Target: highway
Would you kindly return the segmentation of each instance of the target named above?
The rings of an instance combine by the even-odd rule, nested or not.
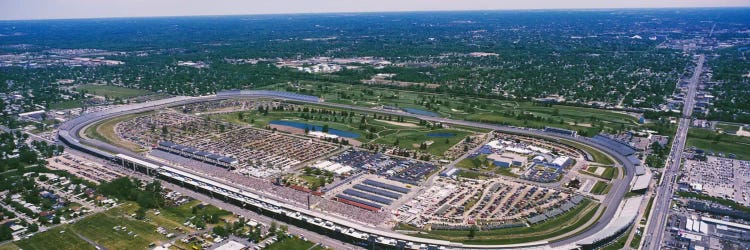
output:
[[[677,130],[661,179],[656,191],[656,197],[652,206],[652,210],[644,236],[643,245],[643,249],[661,249],[672,198],[676,182],[676,178],[679,173],[679,170],[688,132],[690,125],[696,92],[705,59],[704,55],[700,55],[688,87],[688,92],[685,98],[683,109],[682,116],[679,120]]]
[[[599,220],[582,233],[559,241],[548,243],[547,247],[558,247],[571,245],[605,228],[614,215],[625,195],[629,189],[629,185],[634,176],[634,165],[623,156],[610,149],[590,141],[586,138],[568,136],[531,129],[527,129],[490,124],[418,115],[396,111],[375,109],[332,103],[292,99],[293,102],[301,102],[353,110],[382,113],[416,118],[424,120],[449,124],[483,128],[509,133],[513,133],[544,138],[554,141],[564,139],[587,145],[603,152],[613,157],[624,169],[624,178],[615,180],[609,193],[602,203],[605,209]],[[171,106],[182,105],[190,103],[236,98],[270,98],[288,100],[282,96],[267,96],[251,91],[237,92],[226,94],[196,97],[180,97],[157,101],[150,103],[141,103],[89,115],[71,120],[62,125],[60,137],[66,136],[72,138],[76,142],[82,142],[116,154],[119,153],[151,162],[146,158],[123,149],[100,141],[80,137],[80,132],[86,127],[99,121],[119,116],[159,109]],[[471,247],[484,248],[495,248],[510,247],[506,245],[481,245],[475,245]]]

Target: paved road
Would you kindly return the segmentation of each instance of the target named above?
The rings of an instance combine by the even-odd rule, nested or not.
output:
[[[595,233],[604,229],[615,213],[629,188],[629,184],[634,176],[634,166],[623,156],[616,153],[612,150],[591,142],[587,138],[573,137],[550,133],[539,130],[526,129],[499,125],[450,119],[446,118],[425,116],[390,110],[378,110],[369,108],[332,103],[303,101],[295,99],[294,102],[303,102],[345,109],[388,114],[411,117],[434,122],[490,129],[508,133],[513,133],[536,136],[554,141],[562,138],[593,147],[614,157],[616,161],[624,163],[625,178],[613,181],[613,186],[608,195],[601,204],[606,208],[601,218],[584,232],[567,239],[551,243],[551,247],[570,245]],[[151,162],[150,160],[121,148],[96,140],[81,138],[77,135],[83,128],[97,121],[127,114],[142,112],[162,108],[169,106],[198,102],[231,98],[246,97],[250,98],[264,97],[257,94],[240,94],[236,95],[213,96],[190,98],[183,98],[173,103],[159,102],[153,105],[136,104],[137,108],[129,109],[121,109],[74,119],[68,124],[61,125],[61,129],[67,131],[75,140],[86,143],[116,154],[119,153],[139,158]]]
[[[704,55],[699,55],[698,63],[690,80],[688,92],[686,96],[682,114],[682,118],[679,118],[678,127],[667,162],[661,181],[657,189],[657,193],[647,227],[644,233],[643,244],[643,249],[660,249],[662,245],[663,237],[666,230],[666,224],[670,207],[671,199],[673,195],[676,178],[678,174],[687,135],[688,134],[697,86],[700,80],[700,76],[702,72],[705,59]]]

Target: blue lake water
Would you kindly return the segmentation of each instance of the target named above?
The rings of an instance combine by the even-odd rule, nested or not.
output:
[[[440,115],[437,113],[433,112],[419,109],[409,108],[402,108],[403,111],[414,114],[428,116],[437,117]]]
[[[453,137],[456,135],[453,133],[429,133],[425,135],[428,137]]]
[[[315,130],[316,131],[322,131],[324,127],[320,126],[303,123],[290,121],[274,120],[269,122],[269,124],[287,126],[302,129],[308,128],[311,131]],[[327,133],[335,135],[342,137],[351,138],[357,138],[361,136],[359,134],[335,129],[330,129]]]

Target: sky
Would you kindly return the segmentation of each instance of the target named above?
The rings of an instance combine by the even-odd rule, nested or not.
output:
[[[503,10],[526,9],[584,9],[617,8],[662,8],[721,7],[750,6],[750,0],[521,0],[358,0],[0,0],[0,20],[57,19],[80,18],[174,16],[217,15],[262,14],[311,13],[356,12],[428,11],[449,10]]]

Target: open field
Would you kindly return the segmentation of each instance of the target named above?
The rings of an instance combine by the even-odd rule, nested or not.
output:
[[[590,170],[594,171],[593,167],[588,170],[580,170],[579,172],[585,174],[610,180],[615,179],[618,177],[618,169],[614,167],[595,167],[597,168],[601,168],[605,169],[603,170],[601,175],[597,175],[596,173],[589,171]],[[601,171],[601,169],[598,170]]]
[[[109,249],[143,249],[153,242],[160,244],[164,242],[167,238],[156,232],[156,226],[145,222],[136,220],[115,211],[109,211],[93,215],[71,226],[80,234]],[[117,226],[124,226],[126,229],[118,230],[113,228]]]
[[[597,181],[595,185],[593,187],[590,192],[594,194],[606,194],[608,190],[609,185],[605,182],[601,181]]]
[[[22,240],[14,243],[14,244],[22,249],[28,250],[39,249],[39,250],[54,249],[76,250],[83,249],[95,249],[94,247],[76,235],[72,226],[67,225],[63,225],[42,233],[38,233],[31,238]]]
[[[383,105],[404,108],[413,108],[432,111],[445,117],[529,127],[543,127],[548,125],[583,131],[592,135],[599,132],[603,128],[613,130],[618,130],[625,126],[637,126],[637,117],[618,112],[588,108],[560,105],[543,105],[531,102],[513,101],[494,99],[471,98],[440,94],[383,88],[365,85],[354,85],[339,83],[326,83],[307,81],[303,81],[298,88],[289,88],[289,84],[278,84],[269,86],[264,88],[285,91],[292,91],[319,96],[330,102],[370,107],[374,107]]]
[[[290,237],[274,243],[266,247],[265,249],[270,250],[305,250],[309,249],[315,245],[314,243],[295,237]]]
[[[544,222],[527,227],[511,228],[486,231],[477,231],[474,238],[468,238],[469,231],[463,230],[435,230],[422,234],[414,234],[411,236],[455,241],[470,244],[509,244],[529,242],[546,239],[564,234],[572,231],[582,226],[593,218],[599,205],[589,200],[584,200],[581,204],[570,211],[562,215]]]
[[[716,124],[716,128],[719,129],[720,129],[727,133],[734,133],[738,131],[740,127],[740,125],[735,124],[723,123],[724,122]]]
[[[161,215],[155,215],[151,209],[146,214],[147,220],[142,221],[134,219],[128,216],[138,210],[138,205],[132,202],[127,202],[104,212],[92,215],[72,225],[63,225],[46,232],[38,233],[31,238],[0,246],[2,250],[9,249],[68,249],[72,250],[85,249],[94,249],[94,247],[75,234],[77,233],[109,249],[145,249],[151,242],[162,243],[168,239],[155,231],[156,227],[161,226],[170,230],[177,227],[193,232],[195,230],[182,225],[187,219],[193,216],[192,207],[201,203],[195,200],[177,207],[165,207],[160,209]],[[232,214],[210,205],[200,211],[205,214],[217,214],[221,216],[227,216]],[[123,226],[127,229],[115,230],[115,226]]]
[[[750,160],[750,138],[746,137],[721,134],[705,129],[691,129],[689,132],[687,142],[687,147],[693,147],[705,150],[706,152],[723,153],[726,158],[730,154],[734,154],[737,159],[746,160]]]
[[[79,100],[70,100],[66,101],[53,103],[52,102],[49,106],[50,109],[65,109],[80,108],[81,106],[81,101]]]
[[[77,90],[84,90],[91,94],[100,96],[104,96],[110,98],[128,98],[140,96],[145,95],[151,93],[145,90],[139,89],[128,88],[116,86],[106,85],[98,85],[89,84],[76,87]]]
[[[136,144],[123,139],[115,133],[115,126],[120,122],[134,118],[138,116],[144,115],[149,113],[141,113],[139,114],[134,114],[117,117],[113,119],[108,120],[98,123],[92,125],[86,128],[83,132],[87,137],[109,143],[110,144],[122,147],[135,152],[141,151],[141,147]]]

